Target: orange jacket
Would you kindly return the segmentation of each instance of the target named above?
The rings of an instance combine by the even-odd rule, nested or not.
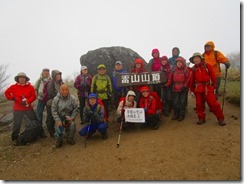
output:
[[[207,45],[211,45],[213,49],[211,51],[207,52],[205,51],[203,54],[204,59],[206,63],[210,64],[213,68],[214,73],[216,77],[221,77],[220,63],[226,63],[230,61],[219,51],[217,53],[217,60],[219,61],[216,61],[215,56],[214,50],[215,46],[213,42],[211,41],[210,41],[206,43],[205,46]]]

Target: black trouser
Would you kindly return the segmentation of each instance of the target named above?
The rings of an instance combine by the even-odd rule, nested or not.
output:
[[[159,115],[157,114],[148,114],[145,116],[146,122],[148,125],[154,125],[158,124],[159,119]]]
[[[47,128],[49,132],[50,136],[54,136],[55,130],[54,126],[55,128],[55,121],[52,115],[51,106],[48,105],[46,106],[47,110],[47,118],[46,122]]]
[[[18,111],[14,110],[13,112],[13,116],[14,120],[12,131],[12,141],[17,140],[19,136],[21,126],[24,114],[25,115],[26,115],[30,122],[31,121],[36,119],[36,116],[34,110]]]
[[[107,99],[102,100],[103,104],[104,102],[104,107],[108,117],[109,119],[109,108],[108,110],[109,100]]]
[[[185,117],[186,108],[187,104],[187,101],[188,89],[185,89],[185,90],[178,92],[174,92],[173,97],[173,104],[174,112],[174,116],[183,117]]]
[[[173,95],[173,91],[172,87],[163,87],[162,90],[162,97],[163,107],[163,111],[168,113],[172,110],[173,106],[173,98],[172,100]]]
[[[161,85],[159,84],[154,84],[153,87],[153,91],[157,93],[160,98],[161,96]]]
[[[81,97],[79,96],[80,110],[80,118],[82,122],[83,116],[83,111],[85,106],[86,98],[87,97]]]
[[[116,109],[118,107],[119,101],[119,100],[123,95],[121,91],[115,91],[114,93],[115,107]]]

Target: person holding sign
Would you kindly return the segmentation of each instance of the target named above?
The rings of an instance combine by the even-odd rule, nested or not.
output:
[[[142,86],[140,90],[141,94],[142,94],[139,100],[139,106],[140,108],[144,108],[145,112],[145,120],[146,118],[145,126],[147,126],[149,125],[153,127],[151,128],[155,130],[159,128],[159,117],[157,113],[157,102],[156,98],[152,95],[149,93],[151,93],[149,87],[147,86]]]
[[[125,129],[131,125],[132,125],[133,128],[134,124],[129,123],[131,122],[126,122],[125,124],[125,109],[132,108],[136,108],[137,104],[137,102],[135,100],[136,95],[134,91],[128,91],[127,95],[125,96],[127,97],[123,97],[119,100],[119,104],[117,110],[118,119],[117,120],[118,123],[123,123],[122,126],[123,129]]]

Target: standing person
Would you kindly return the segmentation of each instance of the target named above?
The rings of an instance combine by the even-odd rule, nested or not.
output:
[[[112,88],[112,84],[110,78],[106,73],[106,68],[104,64],[99,64],[97,68],[98,70],[98,74],[95,75],[92,80],[91,91],[91,93],[96,93],[98,96],[102,101],[104,105],[105,109],[105,110],[107,113],[107,118],[109,118],[109,109],[108,111],[109,98],[111,98],[111,95],[113,91]]]
[[[164,108],[163,107],[163,111],[164,115],[168,117],[173,107],[173,92],[172,85],[167,86],[164,84],[163,83],[162,91],[162,95],[161,95]],[[161,69],[162,72],[165,72],[166,76],[166,85],[168,81],[169,80],[171,75],[172,75],[173,65],[170,64],[168,59],[167,56],[164,56],[160,59],[162,60],[161,63],[162,64]]]
[[[81,69],[81,74],[77,76],[75,82],[74,81],[74,86],[78,91],[78,95],[80,106],[80,114],[81,124],[83,124],[82,120],[83,116],[83,110],[85,106],[85,103],[87,98],[90,93],[91,89],[92,77],[88,72],[88,70],[86,66],[82,66]]]
[[[180,57],[176,59],[176,67],[173,69],[172,74],[165,86],[168,86],[173,85],[173,100],[174,116],[172,117],[172,121],[173,120],[183,121],[185,117],[186,109],[187,98],[189,85],[190,73],[191,72],[187,69],[185,59],[181,57]]]
[[[211,112],[213,112],[216,117],[217,117],[219,124],[219,125],[223,126],[227,124],[225,123],[224,119],[225,119],[219,103],[216,98],[214,94],[214,91],[216,87],[217,83],[215,73],[212,66],[209,64],[204,62],[204,59],[201,54],[197,52],[189,59],[191,63],[195,64],[192,69],[192,76],[190,82],[190,90],[195,93],[196,103],[196,112],[198,116],[198,120],[197,124],[200,125],[206,122],[205,117],[205,102],[207,102]]]
[[[174,66],[175,68],[176,64],[176,59],[180,57],[181,57],[180,54],[180,49],[178,47],[174,47],[172,50],[172,57],[169,58],[169,60],[170,64]]]
[[[144,108],[145,112],[145,117],[146,123],[145,121],[145,126],[152,126],[152,130],[153,128],[155,130],[159,128],[159,116],[157,114],[157,102],[156,98],[155,98],[151,95],[150,94],[150,90],[148,86],[142,86],[140,90],[140,92],[143,94],[140,96],[139,103],[139,108]]]
[[[107,126],[105,122],[104,121],[104,107],[99,104],[98,103],[97,99],[97,95],[93,93],[91,93],[88,97],[88,102],[84,109],[83,114],[83,121],[88,124],[79,131],[80,136],[85,136],[90,137],[98,130],[101,134],[103,139],[107,139],[108,138],[107,131]]]
[[[226,70],[230,67],[230,63],[228,59],[219,51],[213,50],[215,49],[215,45],[211,40],[204,45],[204,51],[205,51],[202,56],[204,57],[204,61],[212,66],[216,78],[217,84],[216,82],[216,87],[215,94],[217,99],[218,97],[220,84],[221,82],[221,72],[220,65],[221,63],[225,65],[226,69]]]
[[[127,92],[127,91],[126,87],[121,87],[117,86],[117,79],[116,74],[119,73],[126,73],[126,70],[124,69],[123,68],[122,62],[120,61],[116,61],[115,66],[115,70],[113,72],[113,78],[112,83],[114,91],[114,98],[116,107],[118,106],[118,102],[121,97],[125,97]]]
[[[13,145],[17,146],[18,145],[18,141],[22,120],[24,115],[26,115],[29,120],[31,121],[36,119],[36,116],[32,106],[31,103],[35,101],[36,97],[36,95],[34,87],[28,81],[30,80],[24,72],[21,72],[16,75],[14,79],[17,83],[12,85],[4,92],[6,99],[14,101],[13,110],[13,117],[14,121],[12,131],[12,137]]]
[[[160,71],[161,67],[161,60],[159,51],[156,47],[155,49],[153,49],[151,54],[153,58],[149,61],[147,68],[148,73],[149,72],[153,72]],[[157,92],[158,96],[161,97],[161,85],[159,84],[153,84],[152,87],[153,87],[153,91]]]
[[[46,123],[50,136],[54,138],[55,128],[54,130],[55,122],[55,121],[52,115],[52,111],[51,108],[53,100],[53,99],[58,93],[60,89],[60,87],[63,83],[62,78],[62,73],[58,70],[52,70],[51,75],[52,77],[51,81],[46,84],[44,88],[44,101],[47,101],[47,119]]]
[[[43,113],[44,109],[46,106],[46,102],[43,101],[43,93],[44,85],[50,81],[51,80],[50,73],[48,68],[44,68],[41,73],[39,78],[36,82],[34,87],[35,89],[38,100],[36,112],[37,116],[37,120],[41,123],[42,126],[43,117]],[[40,136],[44,138],[47,137],[44,132]]]
[[[57,148],[61,147],[63,142],[63,138],[64,130],[67,138],[67,142],[72,145],[74,145],[75,144],[74,137],[76,129],[75,123],[75,119],[78,113],[78,105],[75,100],[74,96],[70,95],[68,85],[66,84],[62,84],[60,88],[60,92],[54,97],[52,105],[52,114],[56,124],[56,137],[57,135],[56,148]]]
[[[132,73],[136,74],[146,72],[145,68],[144,67],[144,63],[142,59],[138,58],[134,60],[134,65],[132,71]],[[141,89],[142,85],[137,85],[132,87],[131,86],[131,90],[133,90],[135,92],[136,96],[137,107],[139,104],[139,99],[141,94],[140,93],[140,87]]]

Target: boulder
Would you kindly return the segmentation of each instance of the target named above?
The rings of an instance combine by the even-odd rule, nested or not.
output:
[[[90,51],[80,57],[80,63],[82,67],[84,65],[88,67],[88,69],[89,73],[93,75],[97,74],[97,67],[100,63],[105,65],[107,70],[107,74],[111,77],[114,70],[114,66],[116,61],[121,61],[123,64],[124,70],[125,68],[127,72],[131,71],[135,59],[140,58],[144,61],[145,66],[146,66],[146,62],[145,61],[139,54],[132,50],[128,48],[116,46],[117,47],[105,47]]]

